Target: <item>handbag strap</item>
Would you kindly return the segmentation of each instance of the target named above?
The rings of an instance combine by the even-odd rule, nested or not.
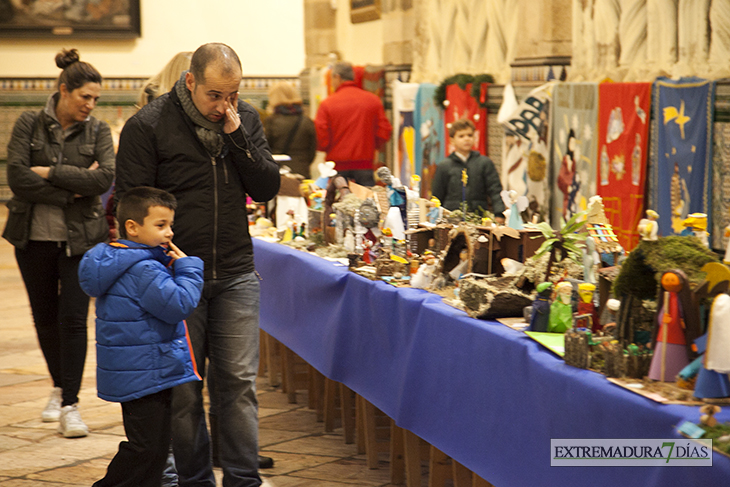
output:
[[[295,124],[292,129],[289,133],[285,144],[282,150],[283,154],[288,154],[291,145],[300,125],[301,125],[303,114],[300,114]]]

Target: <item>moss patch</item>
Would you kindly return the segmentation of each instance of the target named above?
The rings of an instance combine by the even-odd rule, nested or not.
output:
[[[690,282],[694,285],[702,281],[706,274],[699,270],[708,262],[719,262],[718,256],[710,250],[704,247],[697,237],[671,236],[662,238],[656,241],[642,241],[629,255],[622,265],[621,271],[614,283],[614,296],[632,295],[640,299],[655,299],[658,291],[658,283],[661,276],[665,271],[677,268],[685,272]]]

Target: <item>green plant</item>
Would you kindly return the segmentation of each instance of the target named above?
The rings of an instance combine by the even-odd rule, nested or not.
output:
[[[557,252],[560,251],[560,260],[568,258],[579,264],[582,262],[582,249],[585,245],[585,240],[588,234],[584,232],[577,233],[584,224],[584,219],[587,212],[583,211],[574,214],[557,232],[546,222],[536,223],[526,223],[525,228],[540,231],[545,238],[545,240],[541,246],[531,258],[536,259],[547,253],[550,254],[545,275],[547,280],[549,277],[552,266],[556,259]],[[540,238],[537,235],[533,238]]]

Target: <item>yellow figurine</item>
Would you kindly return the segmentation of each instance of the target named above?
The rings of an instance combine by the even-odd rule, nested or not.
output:
[[[700,239],[705,247],[709,247],[709,234],[707,231],[707,215],[703,213],[692,213],[683,221],[683,225],[686,229],[680,234],[685,235],[693,235]]]

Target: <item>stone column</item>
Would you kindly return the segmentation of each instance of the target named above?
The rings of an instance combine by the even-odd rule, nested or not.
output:
[[[519,11],[519,32],[516,38],[515,58],[512,64],[513,70],[513,80],[532,81],[543,81],[551,66],[557,78],[560,74],[561,66],[569,66],[572,52],[572,0],[518,0],[516,7]]]
[[[328,54],[333,51],[337,51],[336,20],[336,10],[332,8],[331,0],[304,0],[304,25],[306,60],[306,67],[309,67],[326,64],[328,60]]]
[[[392,64],[397,65],[413,63],[413,40],[415,36],[415,15],[413,7],[413,0],[381,0],[381,17],[383,24],[383,58],[384,64]]]

